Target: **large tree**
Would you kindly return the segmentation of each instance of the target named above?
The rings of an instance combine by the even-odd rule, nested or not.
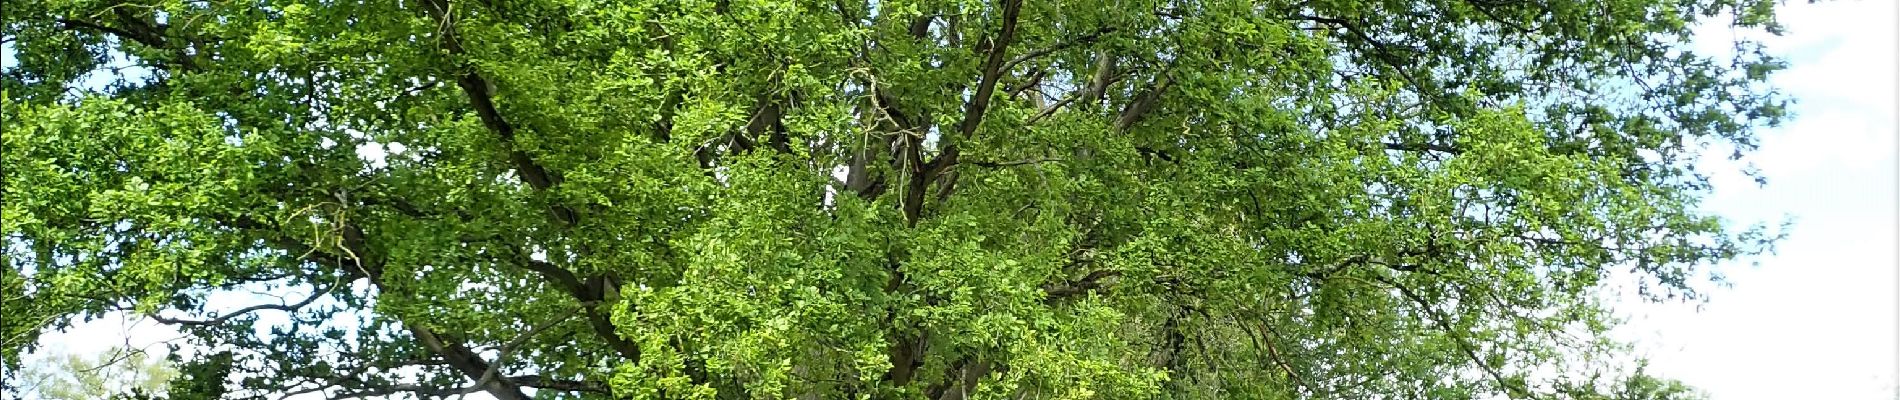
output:
[[[1756,130],[1782,119],[1782,100],[1763,81],[1781,65],[1748,41],[1716,59],[1687,45],[1696,22],[1718,16],[1742,30],[1776,32],[1770,0],[1267,0],[671,0],[423,0],[363,1],[7,0],[0,40],[4,45],[4,362],[12,368],[45,332],[115,311],[148,316],[190,334],[182,367],[198,380],[172,396],[380,395],[596,398],[1614,398],[1685,392],[1647,377],[1618,378],[1618,347],[1605,335],[1616,319],[1597,292],[1627,270],[1655,301],[1697,296],[1714,263],[1763,251],[1774,237],[1726,224],[1697,207],[1709,184],[1693,166],[1710,143],[1749,150]]]

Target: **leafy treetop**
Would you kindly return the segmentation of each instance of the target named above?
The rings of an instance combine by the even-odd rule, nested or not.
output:
[[[1763,81],[1782,64],[1742,41],[1732,57],[1712,58],[1685,45],[1697,20],[1730,15],[1738,28],[1778,32],[1770,0],[1262,0],[767,0],[472,0],[354,1],[8,0],[0,39],[13,57],[0,80],[4,96],[4,362],[13,370],[46,329],[122,310],[178,326],[197,350],[172,397],[443,396],[481,391],[498,399],[555,398],[1642,398],[1687,394],[1675,383],[1623,374],[1606,331],[1616,318],[1594,295],[1619,269],[1634,272],[1655,299],[1694,297],[1708,264],[1764,251],[1774,236],[1735,229],[1697,208],[1709,184],[1692,165],[1708,142],[1753,148],[1755,130],[1781,121],[1784,101]],[[285,296],[241,305],[222,295],[250,289]]]

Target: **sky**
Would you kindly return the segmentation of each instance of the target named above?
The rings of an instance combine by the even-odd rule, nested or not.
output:
[[[1696,386],[1716,400],[1793,399],[1896,400],[1896,370],[1900,370],[1900,349],[1896,349],[1897,303],[1900,214],[1896,215],[1897,156],[1897,92],[1896,17],[1900,17],[1894,0],[1783,3],[1778,13],[1788,32],[1784,37],[1763,37],[1770,53],[1787,59],[1792,67],[1773,77],[1773,83],[1796,100],[1792,122],[1763,134],[1760,149],[1736,163],[1717,156],[1704,162],[1716,188],[1704,207],[1737,224],[1778,223],[1791,216],[1795,224],[1775,254],[1716,266],[1732,286],[1707,291],[1709,302],[1700,305],[1648,304],[1627,298],[1619,307],[1631,320],[1614,334],[1637,345],[1638,354],[1650,360],[1650,372]],[[176,332],[151,322],[112,317],[43,338],[49,349],[87,354],[125,343],[140,345],[178,336]],[[1698,48],[1720,53],[1735,33],[1717,24],[1698,29]],[[1745,163],[1753,163],[1769,181],[1761,187],[1740,172]]]
[[[1777,223],[1792,215],[1795,224],[1774,255],[1719,266],[1733,286],[1708,292],[1712,297],[1699,312],[1693,306],[1625,303],[1631,322],[1620,332],[1651,359],[1651,372],[1678,379],[1704,390],[1715,400],[1792,399],[1896,399],[1896,305],[1896,226],[1900,226],[1896,211],[1896,133],[1896,8],[1894,0],[1785,3],[1777,14],[1788,30],[1786,36],[1765,39],[1770,53],[1787,59],[1792,67],[1770,79],[1795,100],[1793,122],[1764,133],[1760,148],[1742,161],[1755,163],[1769,180],[1764,188],[1738,172],[1741,165],[1713,159],[1706,163],[1716,189],[1704,206],[1736,223]],[[1698,47],[1717,51],[1732,35],[1724,26],[1698,30]]]

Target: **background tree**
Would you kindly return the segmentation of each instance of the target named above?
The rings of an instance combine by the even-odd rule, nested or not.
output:
[[[39,400],[101,400],[123,395],[146,396],[163,396],[169,387],[168,382],[178,375],[178,371],[170,366],[164,359],[151,357],[145,351],[123,347],[117,347],[95,354],[65,353],[43,357],[25,365],[18,378],[21,384],[17,391],[9,391],[8,398]]]
[[[187,331],[196,348],[222,350],[189,385],[226,398],[320,392],[333,398],[382,395],[604,398],[1553,398],[1619,390],[1567,375],[1590,368],[1613,371],[1612,314],[1592,295],[1618,270],[1632,271],[1655,300],[1694,298],[1710,263],[1762,252],[1773,236],[1734,229],[1696,207],[1709,185],[1693,168],[1707,142],[1752,148],[1754,129],[1779,122],[1783,103],[1763,82],[1780,64],[1743,41],[1733,59],[1711,59],[1685,46],[1697,19],[1733,14],[1738,28],[1776,31],[1770,0],[1159,1],[1145,0],[698,1],[489,0],[350,1],[9,0],[0,38],[18,59],[4,70],[4,117],[5,362],[15,366],[44,329],[120,310],[145,315]],[[243,305],[212,295],[250,290],[287,296]]]

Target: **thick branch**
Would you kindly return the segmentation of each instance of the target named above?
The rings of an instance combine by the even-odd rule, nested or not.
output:
[[[965,109],[964,118],[957,126],[960,138],[967,139],[979,128],[997,84],[1004,72],[1005,57],[1015,36],[1023,0],[1003,0],[1001,28],[997,35],[984,42],[980,51],[988,55],[977,87]],[[955,189],[957,174],[953,171],[946,172],[950,166],[957,164],[961,149],[953,140],[944,145],[942,152],[928,163],[922,163],[920,144],[913,139],[906,149],[912,165],[916,167],[910,179],[903,206],[910,224],[914,226],[921,214],[926,190],[935,182],[939,187],[938,194],[939,199],[947,198]]]
[[[980,82],[965,111],[964,119],[959,125],[959,131],[966,137],[975,131],[983,118],[998,80],[1004,71],[1005,59],[1008,48],[1014,38],[1023,0],[1005,0],[1003,4],[1001,30],[987,45],[988,55]]]
[[[514,148],[515,128],[503,118],[493,100],[492,94],[489,90],[489,83],[472,69],[457,77],[457,83],[468,98],[485,126],[496,133],[508,149],[510,158],[522,179],[535,189],[547,189],[556,183],[555,178],[551,176],[547,170],[538,164],[524,151]]]
[[[790,154],[789,139],[782,123],[784,109],[780,102],[768,95],[759,97],[756,110],[750,117],[745,127],[745,134],[753,138],[765,136],[765,141],[767,146],[783,154]]]
[[[559,182],[559,177],[550,173],[523,151],[513,148],[515,129],[502,116],[493,101],[488,82],[473,68],[464,66],[462,75],[457,78],[458,85],[467,96],[485,125],[496,134],[509,149],[509,155],[522,179],[536,190],[546,190]],[[631,360],[639,360],[639,351],[636,345],[619,336],[608,318],[593,306],[602,300],[601,294],[587,289],[573,273],[554,265],[531,260],[523,266],[564,289],[588,307],[584,311],[595,333],[619,354]],[[424,6],[443,30],[442,48],[453,56],[459,56],[464,53],[447,0],[424,0]],[[558,204],[550,207],[552,218],[561,226],[572,226],[578,223],[578,214],[571,208]]]
[[[459,66],[460,75],[456,77],[457,84],[469,99],[470,103],[486,127],[495,132],[504,145],[508,147],[509,155],[520,177],[532,187],[538,190],[544,190],[558,183],[558,177],[552,175],[525,152],[515,148],[515,127],[504,119],[493,100],[489,82],[471,66]],[[442,31],[441,47],[452,57],[460,57],[465,54],[453,16],[449,14],[450,6],[447,0],[430,0],[422,2]],[[573,211],[562,207],[555,207],[556,217],[569,224],[575,223]]]
[[[1107,87],[1115,81],[1114,73],[1116,60],[1107,50],[1101,50],[1097,56],[1096,69],[1091,79],[1090,84],[1081,98],[1086,104],[1098,104],[1100,98],[1105,94]]]
[[[529,399],[518,385],[498,380],[484,380],[492,366],[473,351],[460,342],[434,332],[427,328],[405,321],[404,325],[409,329],[413,336],[427,348],[443,357],[450,366],[472,379],[477,379],[477,384],[465,389],[472,389],[485,391],[501,400],[525,400]]]
[[[619,336],[610,319],[598,308],[598,304],[605,299],[604,293],[605,287],[598,290],[590,287],[569,271],[551,263],[529,259],[524,259],[519,262],[525,268],[536,272],[583,304],[583,311],[596,335],[604,341],[617,353],[634,362],[639,361],[641,353],[637,345]]]
[[[1148,114],[1158,102],[1161,95],[1172,85],[1172,80],[1167,75],[1165,69],[1148,88],[1143,91],[1132,101],[1124,107],[1114,124],[1115,131],[1126,131],[1131,128]]]

